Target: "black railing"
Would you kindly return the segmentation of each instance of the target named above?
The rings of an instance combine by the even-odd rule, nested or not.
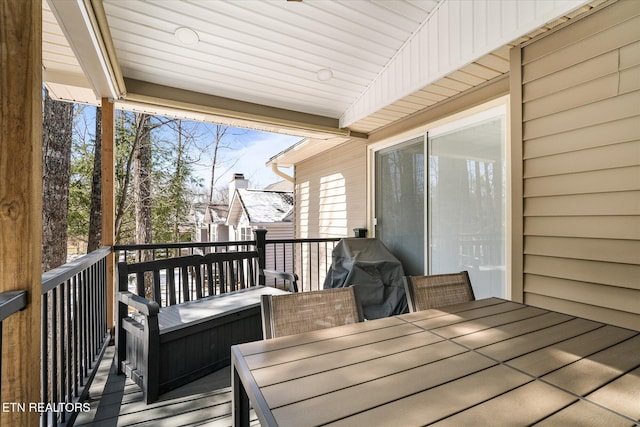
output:
[[[306,239],[282,239],[266,240],[264,249],[265,257],[265,268],[295,273],[298,277],[298,287],[300,291],[306,291],[322,289],[325,278],[332,261],[332,250],[341,238],[310,238]]]
[[[332,251],[340,238],[279,239],[265,240],[258,234],[256,240],[217,242],[174,243],[166,244],[116,245],[114,249],[118,261],[136,262],[214,252],[221,252],[255,250],[264,255],[261,266],[267,269],[296,273],[299,278],[298,289],[304,291],[322,289],[325,277],[330,266]]]
[[[2,323],[5,319],[21,310],[25,308],[27,303],[27,295],[26,291],[8,291],[0,293],[0,385],[1,381],[2,362],[1,358],[2,354]]]
[[[72,424],[88,395],[89,387],[98,367],[99,362],[110,339],[107,323],[106,291],[107,287],[107,257],[111,252],[111,248],[102,248],[71,262],[43,274],[42,281],[42,318],[41,395],[42,401],[47,407],[47,411],[42,413],[41,426]]]
[[[116,253],[116,261],[131,263],[152,260],[191,255],[202,255],[213,252],[244,251],[256,249],[256,240],[250,240],[248,241],[218,242],[195,242],[173,243],[115,245],[114,250]]]
[[[110,338],[107,321],[107,258],[112,248],[102,248],[89,254],[46,273],[42,277],[42,319],[41,392],[42,402],[52,409],[42,413],[41,426],[71,425],[87,398],[90,385]],[[263,268],[297,273],[299,280],[299,290],[304,291],[321,289],[327,272],[331,264],[331,252],[340,238],[284,239],[265,240],[265,231],[256,233],[258,239],[244,241],[125,245],[114,246],[116,261],[139,262],[143,259],[157,259],[215,252],[258,250],[262,255],[261,263]],[[0,332],[2,320],[26,305],[26,292],[0,294]]]

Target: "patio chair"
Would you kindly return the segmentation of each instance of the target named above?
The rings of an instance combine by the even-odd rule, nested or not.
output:
[[[404,276],[404,283],[407,300],[410,312],[412,312],[445,306],[475,300],[475,298],[467,270],[462,272],[453,274],[444,274],[421,276]]]
[[[363,321],[362,309],[357,301],[354,287],[339,288],[287,294],[283,295],[264,295],[261,300],[262,308],[263,338],[267,339],[306,332],[359,322]]]

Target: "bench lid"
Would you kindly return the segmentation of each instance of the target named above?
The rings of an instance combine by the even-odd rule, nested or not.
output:
[[[272,295],[286,294],[290,292],[272,287],[264,286],[253,287],[175,305],[161,308],[158,314],[158,318],[160,333],[166,333],[192,325],[204,322],[258,306],[260,305],[261,295],[271,294]]]

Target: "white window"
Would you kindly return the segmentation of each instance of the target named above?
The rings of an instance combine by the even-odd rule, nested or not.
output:
[[[241,227],[240,230],[240,236],[239,240],[242,241],[248,240],[252,240],[253,238],[252,228],[250,227]]]

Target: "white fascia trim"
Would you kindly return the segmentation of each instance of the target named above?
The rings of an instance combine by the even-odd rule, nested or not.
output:
[[[118,84],[114,76],[108,57],[104,48],[104,42],[100,40],[100,33],[95,27],[95,19],[83,0],[47,0],[52,11],[66,38],[92,89],[98,98],[108,98],[116,100],[122,96],[118,88]]]
[[[396,101],[429,85],[491,52],[528,34],[548,23],[573,11],[591,1],[587,0],[498,0],[490,2],[476,2],[465,0],[443,0],[432,12],[418,29],[405,43],[365,90],[339,119],[339,128],[345,128]]]

